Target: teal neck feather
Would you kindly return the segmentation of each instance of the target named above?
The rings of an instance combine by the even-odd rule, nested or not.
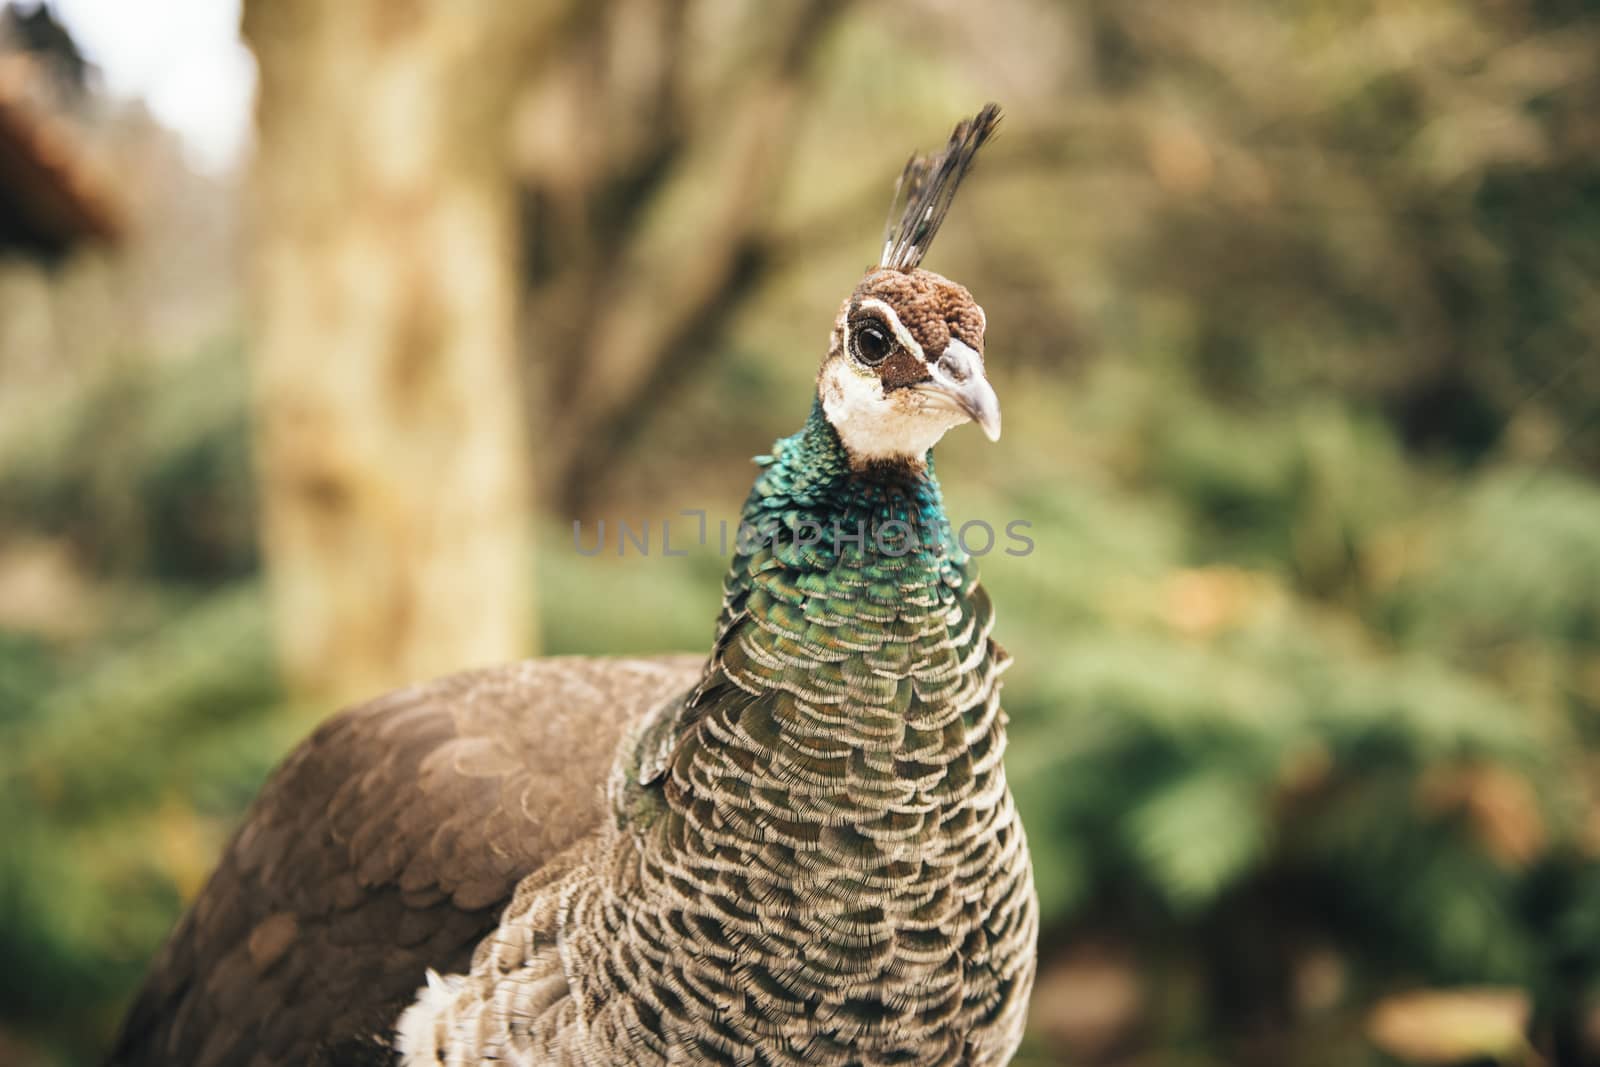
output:
[[[973,739],[1000,727],[996,679],[1009,660],[988,638],[993,614],[973,564],[951,533],[932,462],[854,469],[839,436],[817,403],[803,427],[755,461],[762,467],[744,508],[711,655],[699,686],[671,711],[653,719],[640,738],[638,762],[628,776],[637,788],[667,778],[667,794],[682,799],[690,784],[684,773],[684,759],[813,765],[812,772],[850,778],[843,763],[852,748],[890,757],[911,747],[926,757],[961,760]],[[655,802],[634,789],[619,799],[641,819],[655,809]],[[720,713],[742,721],[740,745],[730,746],[727,730],[712,728]],[[772,729],[749,730],[770,716]],[[936,744],[925,732],[941,732]]]
[[[689,699],[680,723],[685,728],[719,705],[738,708],[746,727],[771,717],[772,730],[743,731],[755,762],[780,765],[775,774],[838,775],[841,788],[861,769],[861,753],[904,754],[908,746],[923,758],[964,759],[967,741],[960,722],[994,724],[996,680],[1005,658],[987,638],[992,614],[971,562],[952,536],[932,462],[853,469],[843,445],[818,404],[799,433],[777,441],[772,455],[756,459],[762,469],[746,502],[738,545],[727,575],[715,646],[702,683]],[[722,759],[729,738],[701,736],[702,752]],[[894,760],[878,769],[893,779]],[[678,748],[678,757],[700,746],[693,743]]]
[[[772,566],[764,548],[779,562],[811,573],[813,585],[864,578],[871,582],[891,582],[900,588],[918,581],[954,590],[967,586],[969,561],[952,535],[930,452],[922,464],[878,464],[855,470],[839,436],[817,401],[801,431],[777,441],[772,454],[755,458],[761,468],[741,515],[741,541],[734,559],[727,578],[729,594],[756,577],[756,570]]]

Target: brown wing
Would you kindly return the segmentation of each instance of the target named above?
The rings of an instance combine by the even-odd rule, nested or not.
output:
[[[695,684],[701,660],[674,656],[657,660],[550,659],[452,677],[389,695],[332,717],[290,756],[264,787],[207,885],[155,960],[108,1062],[119,1067],[262,1067],[281,1064],[386,1063],[388,1031],[431,967],[441,973],[467,969],[475,943],[492,929],[518,881],[598,826],[604,812],[604,783],[625,724],[657,702]]]

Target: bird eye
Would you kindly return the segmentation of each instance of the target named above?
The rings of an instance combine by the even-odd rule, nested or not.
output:
[[[867,320],[854,326],[851,331],[851,345],[853,353],[859,361],[869,366],[875,366],[883,361],[893,349],[893,343],[884,328],[875,321]]]

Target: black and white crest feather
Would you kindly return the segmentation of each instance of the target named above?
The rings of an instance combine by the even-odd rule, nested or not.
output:
[[[1002,116],[998,105],[991,103],[984,106],[976,116],[958,123],[944,149],[930,156],[912,156],[897,183],[886,227],[881,267],[905,271],[920,265],[940,227],[962,179],[970,168],[977,152],[993,133]]]

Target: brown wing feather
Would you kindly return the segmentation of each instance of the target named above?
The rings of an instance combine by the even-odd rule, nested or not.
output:
[[[339,714],[323,725],[287,759],[264,787],[210,880],[152,965],[108,1063],[117,1067],[263,1067],[280,1064],[388,1063],[387,1032],[430,968],[443,972],[465,970],[476,943],[492,929],[518,881],[600,825],[605,780],[625,724],[662,699],[692,686],[702,665],[697,657],[653,660],[549,659],[457,676],[395,693]]]

